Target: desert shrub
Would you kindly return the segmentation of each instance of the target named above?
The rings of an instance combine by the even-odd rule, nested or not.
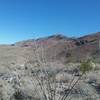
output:
[[[23,92],[21,90],[17,90],[13,95],[15,99],[16,100],[24,100],[25,97]]]
[[[79,69],[82,73],[85,73],[90,71],[94,68],[93,67],[91,60],[88,60],[84,61],[80,64]]]

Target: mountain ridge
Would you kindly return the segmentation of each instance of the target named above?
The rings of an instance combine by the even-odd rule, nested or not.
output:
[[[65,62],[64,60],[65,58],[67,62],[70,61],[80,61],[87,58],[92,58],[96,60],[100,61],[100,56],[99,58],[100,52],[100,32],[96,32],[98,33],[94,33],[80,37],[76,38],[67,37],[61,34],[54,35],[42,38],[36,39],[36,40],[34,39],[18,42],[13,45],[21,47],[28,47],[26,48],[30,47],[31,48],[35,46],[35,45],[39,45],[37,46],[41,47],[46,50],[45,53],[46,53],[46,57],[50,59],[62,61],[63,58],[63,62]]]

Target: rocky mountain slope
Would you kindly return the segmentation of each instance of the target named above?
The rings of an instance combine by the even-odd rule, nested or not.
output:
[[[16,43],[15,42],[15,46],[24,47],[34,47],[35,44],[39,46],[40,48],[45,49],[46,60],[48,58],[49,60],[53,59],[51,60],[59,60],[63,62],[69,62],[74,61],[74,62],[78,61],[78,62],[84,59],[88,58],[92,58],[96,61],[100,62],[100,55],[99,57],[100,53],[100,32],[96,33],[95,33],[88,35],[78,38],[69,38],[65,36],[61,35],[55,35],[40,39],[34,40],[29,40]]]

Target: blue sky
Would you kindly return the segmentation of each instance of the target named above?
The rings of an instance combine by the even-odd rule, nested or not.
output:
[[[58,33],[63,34],[67,36],[72,36],[76,37],[84,35],[90,33],[92,33],[100,31],[100,0],[0,0],[0,43],[13,43],[17,41],[24,40],[31,38],[42,37]]]

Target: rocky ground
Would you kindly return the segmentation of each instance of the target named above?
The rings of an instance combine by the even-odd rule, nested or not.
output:
[[[36,64],[30,65],[32,64],[20,65],[14,65],[12,69],[10,67],[4,68],[6,67],[1,67],[0,70],[0,100],[65,100],[64,98],[62,99],[61,98],[68,93],[68,92],[73,85],[77,80],[80,75],[80,74],[77,70],[79,63],[69,63],[65,65],[62,64],[58,62],[49,62],[44,64],[41,66],[37,66],[36,68]],[[66,99],[67,100],[100,100],[100,64],[96,64],[96,69],[87,73],[87,74],[83,76],[75,86]],[[45,99],[45,95],[47,99]],[[51,98],[53,99],[50,99]]]

